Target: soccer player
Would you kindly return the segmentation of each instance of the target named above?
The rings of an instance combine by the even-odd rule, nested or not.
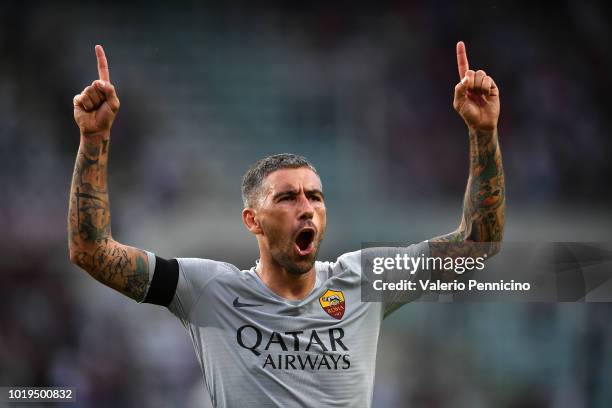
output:
[[[250,270],[242,271],[229,263],[198,258],[162,259],[149,252],[119,243],[111,235],[107,175],[110,130],[120,106],[119,99],[110,79],[108,63],[101,45],[95,47],[100,77],[74,97],[74,117],[80,129],[80,143],[71,186],[68,225],[70,259],[97,280],[135,300],[165,306],[182,321],[192,340],[213,405],[217,407],[323,406],[366,407],[371,405],[377,344],[381,321],[399,305],[391,302],[360,302],[361,251],[344,254],[334,262],[318,262],[316,258],[326,227],[326,208],[321,180],[314,167],[303,157],[290,154],[279,154],[259,160],[245,174],[242,185],[244,225],[257,239],[260,258]],[[453,106],[468,126],[470,149],[470,169],[461,222],[457,230],[449,234],[402,249],[408,255],[461,256],[467,245],[437,246],[436,242],[487,242],[489,256],[497,252],[503,235],[505,198],[503,173],[497,131],[499,111],[499,92],[494,80],[482,70],[470,71],[464,44],[459,42],[456,49],[460,81],[455,87]]]

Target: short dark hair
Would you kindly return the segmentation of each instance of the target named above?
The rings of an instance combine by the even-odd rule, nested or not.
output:
[[[292,169],[305,167],[309,168],[316,174],[318,174],[315,168],[305,157],[289,153],[282,153],[266,157],[254,163],[244,175],[241,190],[244,207],[252,207],[258,194],[260,193],[260,189],[265,178],[271,173],[280,169],[290,168]]]

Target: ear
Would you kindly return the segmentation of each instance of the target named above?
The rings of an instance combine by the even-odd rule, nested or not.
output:
[[[242,218],[243,222],[246,227],[251,233],[255,235],[262,234],[263,232],[260,226],[259,221],[257,218],[256,209],[250,208],[244,208],[242,212]]]

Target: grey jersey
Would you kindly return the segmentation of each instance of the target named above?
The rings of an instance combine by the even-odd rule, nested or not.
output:
[[[255,267],[244,272],[230,264],[206,259],[178,258],[179,274],[177,289],[169,308],[182,322],[191,337],[213,405],[217,407],[369,407],[372,401],[377,345],[381,323],[385,315],[391,311],[393,306],[378,302],[360,302],[361,250],[342,255],[334,262],[315,262],[316,283],[311,293],[302,300],[293,301],[282,298],[270,290],[255,272]],[[427,243],[422,243],[404,249],[411,254],[421,254],[427,252]]]

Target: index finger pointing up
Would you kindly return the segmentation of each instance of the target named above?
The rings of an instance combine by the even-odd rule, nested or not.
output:
[[[103,49],[101,45],[96,45],[95,50],[97,59],[98,71],[100,80],[106,82],[110,82],[110,77],[108,65],[106,57]]]
[[[459,41],[456,46],[457,62],[458,69],[460,80],[462,80],[469,69],[469,67],[466,50],[465,45],[462,41]]]

